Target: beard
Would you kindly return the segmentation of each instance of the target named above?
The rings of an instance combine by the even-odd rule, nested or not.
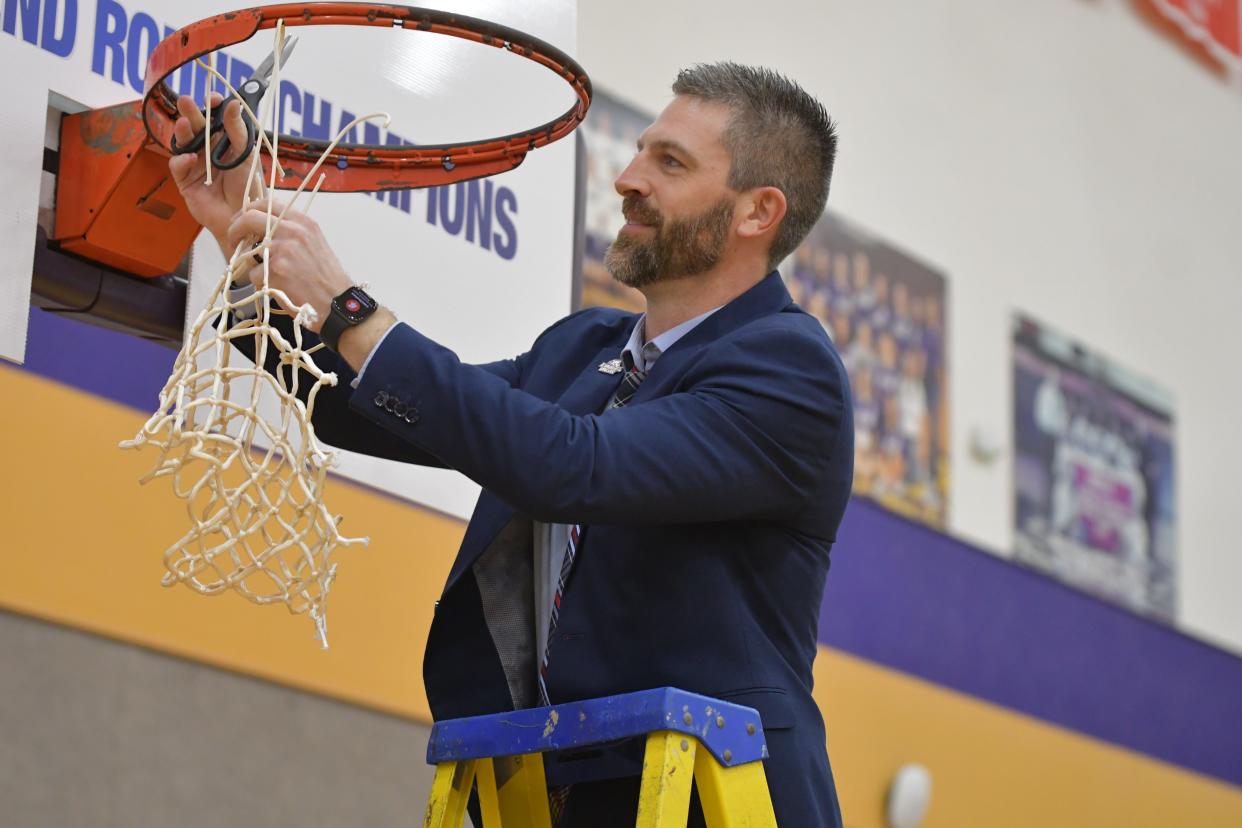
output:
[[[637,289],[661,281],[696,275],[714,267],[722,256],[732,222],[733,205],[731,196],[724,196],[715,204],[694,216],[665,220],[658,211],[641,202],[637,196],[626,196],[623,205],[623,214],[629,219],[652,227],[655,233],[648,237],[621,235],[611,244],[604,257],[605,267],[617,282]]]

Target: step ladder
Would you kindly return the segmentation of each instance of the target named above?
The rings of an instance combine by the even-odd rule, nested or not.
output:
[[[472,788],[476,785],[483,825],[475,828],[552,828],[543,758],[545,752],[586,748],[646,735],[636,828],[686,828],[693,780],[696,785],[708,828],[777,828],[762,762],[768,755],[760,717],[756,710],[669,687],[556,705],[438,722],[434,725],[428,745],[428,763],[437,766],[423,828],[461,828]]]

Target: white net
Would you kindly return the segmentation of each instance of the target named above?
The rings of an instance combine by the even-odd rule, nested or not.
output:
[[[327,473],[337,453],[319,443],[310,419],[320,389],[337,384],[336,374],[321,370],[312,356],[321,346],[303,348],[302,323],[316,321],[311,306],[296,307],[285,293],[269,285],[268,256],[263,255],[263,277],[253,294],[233,302],[229,289],[238,275],[254,264],[253,253],[265,251],[285,212],[276,214],[269,199],[266,234],[238,245],[205,307],[188,329],[157,409],[134,439],[120,443],[125,449],[151,445],[161,452],[154,470],[141,481],[170,477],[175,495],[184,500],[191,528],[164,553],[166,587],[181,582],[206,595],[232,590],[259,604],[284,603],[292,613],[309,613],[323,647],[327,647],[326,600],[337,568],[331,557],[337,545],[366,544],[367,538],[346,538],[337,531],[340,520],[323,503]],[[267,144],[272,162],[268,185],[273,191],[280,171],[276,160],[279,135],[273,124],[274,147],[260,128],[251,153],[246,199],[263,192],[259,163],[259,143]],[[388,117],[379,113],[362,117],[343,128],[284,209],[292,207],[331,149],[360,122]],[[232,340],[249,337],[254,344],[255,364],[234,353]],[[270,323],[277,314],[293,315],[292,342]],[[283,54],[285,33],[283,23],[276,26],[274,55]],[[211,183],[210,133],[204,146],[207,185]],[[240,97],[213,66],[199,64]],[[269,89],[279,89],[279,59]],[[272,374],[262,368],[274,359],[279,368]],[[246,107],[256,124],[264,123]],[[323,177],[309,193],[312,199]]]

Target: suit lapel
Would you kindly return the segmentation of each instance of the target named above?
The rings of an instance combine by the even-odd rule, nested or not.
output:
[[[624,340],[618,345],[611,344],[600,350],[579,374],[557,401],[561,407],[576,415],[597,414],[601,412],[622,379],[623,372],[619,370],[605,370],[601,367],[619,358],[621,349],[624,345]]]
[[[791,304],[792,300],[778,272],[774,272],[700,323],[661,354],[650,373],[631,400],[630,405],[664,395],[680,375],[693,356],[722,336],[756,319],[779,312]]]
[[[576,415],[600,413],[621,381],[622,372],[611,373],[599,370],[601,365],[618,358],[632,330],[632,323],[624,330],[619,339],[600,349],[585,366],[557,400],[558,405]],[[446,592],[491,544],[499,532],[514,516],[514,510],[506,503],[485,490],[481,496],[473,516],[467,527],[466,535],[445,585]]]
[[[759,318],[780,312],[791,304],[792,300],[778,272],[773,271],[748,290],[730,302],[706,319],[683,337],[668,350],[670,354],[683,347],[687,348],[708,343]]]

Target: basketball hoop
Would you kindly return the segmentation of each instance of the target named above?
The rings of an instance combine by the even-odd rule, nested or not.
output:
[[[506,172],[520,165],[528,152],[551,143],[572,132],[585,118],[592,96],[590,80],[576,61],[555,47],[528,34],[492,22],[436,10],[405,6],[323,2],[319,3],[269,5],[218,15],[186,26],[161,41],[148,58],[142,112],[146,128],[153,141],[171,153],[177,95],[165,81],[178,68],[216,50],[248,39],[259,31],[274,28],[281,19],[286,27],[317,25],[366,26],[446,35],[501,49],[546,67],[568,83],[579,100],[559,117],[522,132],[481,140],[441,145],[392,145],[340,144],[327,154],[322,169],[325,176],[321,189],[330,192],[358,192],[437,186]],[[282,134],[278,159],[288,182],[282,188],[297,187],[328,148],[328,142]]]

